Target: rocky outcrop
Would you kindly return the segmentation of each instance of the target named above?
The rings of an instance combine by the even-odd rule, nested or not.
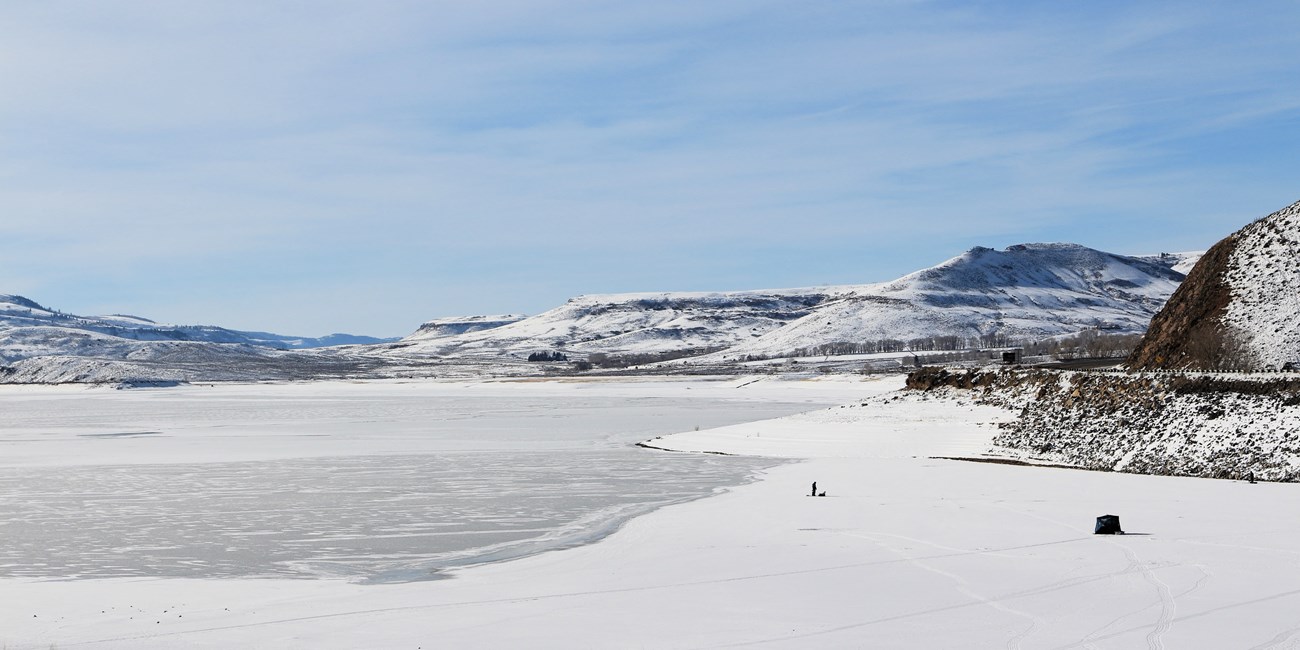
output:
[[[906,388],[912,390],[929,391],[944,387],[967,389],[978,387],[985,387],[997,382],[1005,376],[995,372],[977,370],[955,371],[940,367],[924,367],[908,374],[906,381]]]
[[[1240,478],[1252,475],[1262,480],[1293,481],[1300,479],[1300,379],[1257,378],[1229,380],[1210,376],[1071,373],[1055,385],[1046,384],[1023,408],[1020,418],[1004,426],[994,443],[1019,455],[1095,469],[1217,478]]]
[[[1155,315],[1142,342],[1129,357],[1128,366],[1134,369],[1254,370],[1279,368],[1300,360],[1300,202],[1250,224],[1216,244],[1199,261],[1160,312]]]
[[[1021,410],[1018,419],[1003,424],[994,441],[996,455],[1039,463],[1064,464],[1087,469],[1216,478],[1240,478],[1252,475],[1261,480],[1300,481],[1300,377],[1271,375],[1220,376],[1176,373],[1138,374],[1021,370],[953,372],[925,368],[909,377],[908,385],[915,390],[952,391],[974,394],[980,402]]]
[[[1235,236],[1229,236],[1211,247],[1194,267],[1163,308],[1154,317],[1144,337],[1128,358],[1127,365],[1134,369],[1156,369],[1179,368],[1213,369],[1228,363],[1223,330],[1222,317],[1232,295],[1223,279],[1236,242]]]

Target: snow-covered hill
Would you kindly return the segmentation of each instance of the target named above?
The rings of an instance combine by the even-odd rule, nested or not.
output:
[[[491,325],[455,334],[441,321],[433,321],[388,350],[390,354],[453,357],[523,357],[538,351],[560,351],[581,356],[590,354],[639,355],[710,351],[698,360],[713,362],[756,356],[780,356],[824,346],[850,347],[883,340],[958,339],[960,344],[987,345],[994,341],[1037,339],[1095,328],[1124,333],[1140,333],[1184,276],[1173,269],[1198,253],[1130,257],[1103,252],[1072,244],[1022,244],[1000,251],[979,247],[951,260],[888,283],[778,290],[707,293],[653,293],[580,296],[551,311],[524,319],[484,318]],[[450,319],[449,324],[460,326],[466,319]]]
[[[1241,334],[1252,358],[1251,364],[1258,367],[1281,367],[1288,363],[1300,363],[1300,201],[1250,225],[1236,233],[1236,243],[1224,278],[1233,295],[1223,316],[1223,323]]]
[[[309,337],[285,335],[255,331],[235,331],[240,335],[245,336],[250,344],[286,350],[301,349],[309,349],[349,345],[369,345],[396,341],[399,338],[383,338],[343,333],[334,333],[319,337]]]
[[[644,293],[582,296],[568,300],[564,305],[534,316],[510,321],[496,320],[493,327],[471,330],[459,335],[445,336],[435,320],[393,347],[396,353],[467,357],[527,356],[531,352],[556,351],[585,355],[598,352],[643,354],[693,350],[722,349],[779,328],[834,296],[834,290],[816,289],[711,293]]]
[[[782,329],[727,351],[726,356],[778,356],[796,350],[888,340],[906,341],[910,346],[959,345],[998,345],[1074,333],[1091,328],[1120,333],[1139,333],[1185,276],[1172,269],[1184,259],[1184,255],[1172,254],[1139,258],[1108,253],[1073,244],[1021,244],[1000,251],[978,246],[957,257],[891,282],[858,287]],[[947,338],[949,342],[936,344],[934,340]]]
[[[441,318],[425,322],[413,333],[402,340],[407,342],[434,340],[496,328],[525,319],[524,315],[509,314],[507,315],[491,315]]]
[[[1186,281],[1152,322],[1151,330],[1129,361],[1134,368],[1256,369],[1280,368],[1289,363],[1300,364],[1300,201],[1250,224],[1214,245],[1190,272]]]
[[[392,340],[341,334],[317,338],[288,336],[261,332],[246,332],[211,326],[182,326],[161,324],[142,317],[117,314],[106,316],[78,316],[51,309],[22,296],[0,295],[0,361],[11,361],[38,356],[55,355],[121,358],[148,356],[155,346],[159,355],[173,355],[178,345],[183,348],[188,344],[214,344],[237,345],[285,350],[348,344],[371,344]]]
[[[0,383],[126,382],[133,383],[208,380],[243,380],[354,376],[369,366],[345,354],[313,354],[314,350],[290,351],[294,348],[375,342],[379,339],[339,335],[317,338],[293,337],[257,332],[244,332],[209,326],[179,326],[160,324],[142,317],[117,314],[99,317],[69,315],[20,296],[0,295]]]
[[[1173,254],[1180,260],[1170,268],[1186,276],[1201,258],[1204,254],[1204,251],[1177,253]]]
[[[731,363],[748,358],[812,354],[876,352],[884,342],[892,349],[956,349],[1041,339],[1093,329],[1139,334],[1184,276],[1173,269],[1195,254],[1132,257],[1107,253],[1072,244],[1023,244],[1000,250],[979,247],[941,264],[886,283],[795,289],[702,293],[646,293],[579,296],[556,308],[531,317],[513,315],[446,318],[429,321],[401,341],[355,346],[372,341],[342,335],[313,339],[211,327],[162,325],[138,316],[118,315],[87,317],[65,314],[18,296],[0,296],[0,363],[8,368],[5,381],[84,381],[112,377],[183,379],[355,376],[359,373],[403,376],[465,371],[471,365],[479,372],[534,373],[542,370],[524,361],[533,353],[546,352],[548,358],[578,360],[602,354],[636,364],[682,357],[681,363]],[[340,344],[350,346],[292,352],[287,349]]]

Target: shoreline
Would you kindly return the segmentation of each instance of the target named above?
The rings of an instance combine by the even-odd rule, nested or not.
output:
[[[376,575],[359,580],[347,580],[352,583],[365,586],[413,583],[454,578],[454,573],[485,566],[514,562],[547,553],[563,551],[596,544],[619,532],[631,522],[664,509],[712,498],[760,480],[765,471],[796,461],[771,458],[773,464],[748,472],[736,482],[715,485],[710,493],[678,498],[669,502],[632,504],[616,513],[594,513],[585,518],[593,522],[585,526],[582,521],[573,522],[558,531],[557,537],[528,539],[501,549],[484,553],[477,549],[463,560],[443,561],[443,565],[431,570],[403,570],[402,573],[425,571],[429,577],[392,580],[378,580]],[[638,443],[634,446],[677,454],[672,450],[663,450]],[[734,456],[715,452],[701,452],[707,454]],[[333,578],[303,577],[310,580]]]

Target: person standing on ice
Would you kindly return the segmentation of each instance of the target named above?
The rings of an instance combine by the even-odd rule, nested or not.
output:
[[[809,496],[817,496],[817,484],[814,480],[814,482],[812,482],[811,495]]]

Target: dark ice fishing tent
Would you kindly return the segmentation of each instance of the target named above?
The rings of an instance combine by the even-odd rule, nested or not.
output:
[[[1096,517],[1096,524],[1094,534],[1123,534],[1118,516],[1108,514]]]

